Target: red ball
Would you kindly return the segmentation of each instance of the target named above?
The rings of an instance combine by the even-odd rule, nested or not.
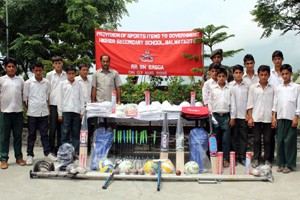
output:
[[[181,171],[180,170],[176,170],[176,174],[177,176],[181,175]]]
[[[138,173],[139,173],[137,169],[136,168],[133,172],[134,175],[138,175]]]
[[[150,173],[151,175],[155,175],[156,174],[155,170],[151,169]]]

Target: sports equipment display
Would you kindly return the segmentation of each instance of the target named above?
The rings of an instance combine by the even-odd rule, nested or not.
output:
[[[160,159],[168,159],[169,142],[169,135],[168,120],[167,113],[164,113],[163,130],[162,128],[161,137],[161,147],[160,151],[161,151],[160,155]]]
[[[184,170],[185,174],[198,174],[199,172],[199,167],[197,163],[198,162],[192,161],[190,161],[186,163],[184,167]]]
[[[126,160],[122,161],[119,165],[118,168],[120,172],[121,173],[125,173],[127,169],[128,170],[132,170],[134,167],[132,163],[128,160]]]
[[[184,134],[182,122],[180,117],[177,122],[176,135],[176,170],[180,170],[182,173],[184,170]]]
[[[143,168],[145,173],[150,174],[150,173],[152,169],[156,172],[157,172],[158,168],[158,164],[154,162],[149,160],[149,161],[146,162]]]
[[[173,163],[169,160],[167,160],[161,163],[161,173],[164,174],[170,174],[174,172],[175,170]]]
[[[106,173],[112,172],[113,168],[114,167],[112,162],[108,159],[102,159],[104,160],[100,160],[99,163],[99,172]]]
[[[212,116],[210,116],[209,119],[210,130],[209,145],[210,157],[212,170],[212,174],[218,174],[218,164],[217,151],[218,153],[216,137],[214,136],[212,128]]]

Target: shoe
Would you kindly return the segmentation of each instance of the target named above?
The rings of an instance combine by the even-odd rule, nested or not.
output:
[[[223,166],[224,168],[228,168],[229,166],[229,162],[225,160],[224,162],[223,160]]]
[[[27,156],[26,165],[33,165],[33,156]]]
[[[53,162],[56,162],[57,161],[57,157],[55,156],[51,153],[46,156],[45,157],[49,159]]]
[[[293,170],[291,168],[285,167],[282,172],[285,174],[289,173]]]
[[[279,166],[277,170],[277,172],[283,172],[284,168],[283,166]]]
[[[252,165],[253,169],[254,168],[258,167],[259,163],[258,160],[253,160]]]
[[[17,158],[16,163],[21,166],[25,166],[26,164],[26,162],[22,159],[18,159]]]
[[[272,166],[271,162],[267,160],[266,162],[265,160],[265,165],[267,165],[271,167]]]
[[[8,164],[7,161],[2,161],[1,164],[1,169],[7,169],[8,168]]]

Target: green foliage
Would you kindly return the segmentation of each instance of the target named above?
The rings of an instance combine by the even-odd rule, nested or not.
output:
[[[160,86],[161,82],[165,78],[156,76],[151,78],[149,83],[145,82],[138,84],[132,84],[131,78],[127,78],[127,83],[123,84],[121,88],[122,90],[122,94],[121,99],[125,102],[133,102],[137,103],[144,100],[146,91],[150,91],[151,101],[157,101],[162,102],[166,100],[172,103],[176,103],[184,101],[190,101],[190,92],[195,91],[196,93],[196,101],[200,101],[202,96],[201,93],[201,81],[195,82],[193,78],[189,84],[183,84],[184,81],[182,77],[175,76],[173,77],[168,77],[167,81],[167,86],[165,87]],[[158,82],[153,81],[158,79]]]
[[[219,26],[215,26],[211,24],[205,27],[201,28],[199,28],[193,29],[202,33],[203,34],[203,38],[197,38],[196,37],[195,42],[199,43],[203,43],[203,45],[209,47],[209,51],[207,54],[206,50],[203,55],[204,58],[209,58],[211,53],[214,49],[213,50],[213,46],[223,42],[233,37],[235,37],[234,33],[229,35],[225,32],[218,32],[223,29],[227,29],[228,27],[224,25]],[[231,50],[223,51],[223,57],[231,57],[235,54],[240,52],[244,50],[242,49],[238,49],[236,50]]]
[[[33,0],[8,0],[9,26],[9,54],[16,58],[17,62],[21,64],[25,73],[36,59],[49,62],[50,58],[54,55],[60,55],[64,58],[65,62],[72,65],[76,65],[80,62],[86,62],[90,65],[94,60],[94,29],[109,25],[109,27],[117,27],[119,21],[123,15],[127,15],[126,4],[136,2],[135,0],[45,0],[41,1]],[[0,31],[0,52],[6,55],[6,38],[5,31]],[[3,5],[0,9],[0,19],[5,19],[5,8]]]
[[[261,38],[268,37],[272,34],[273,30],[278,30],[282,31],[282,35],[290,31],[296,31],[296,35],[300,33],[300,1],[296,0],[258,0],[257,3],[251,13],[254,17],[254,21],[258,23],[258,26],[263,28],[264,30],[263,34],[262,34]]]

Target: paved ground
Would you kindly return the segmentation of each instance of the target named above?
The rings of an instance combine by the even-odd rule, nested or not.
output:
[[[0,200],[28,199],[32,200],[39,199],[70,199],[74,200],[79,199],[146,199],[203,199],[201,198],[210,199],[251,200],[261,199],[283,200],[298,199],[300,194],[299,190],[300,180],[300,153],[298,149],[297,170],[289,174],[276,173],[276,167],[273,167],[274,183],[266,182],[251,182],[247,181],[241,182],[221,182],[217,184],[199,184],[196,182],[163,182],[160,193],[155,190],[157,185],[155,181],[114,181],[107,190],[101,190],[104,180],[85,180],[57,179],[30,179],[29,172],[33,166],[16,166],[12,149],[10,152],[9,169],[5,170],[0,170]],[[43,158],[42,148],[36,145],[35,152],[37,158]],[[244,167],[238,164],[237,169],[237,174],[244,174]],[[228,174],[228,169],[226,169],[224,174]],[[25,144],[23,148],[23,153],[25,153]],[[298,148],[299,146],[299,140],[300,136],[298,136]]]

